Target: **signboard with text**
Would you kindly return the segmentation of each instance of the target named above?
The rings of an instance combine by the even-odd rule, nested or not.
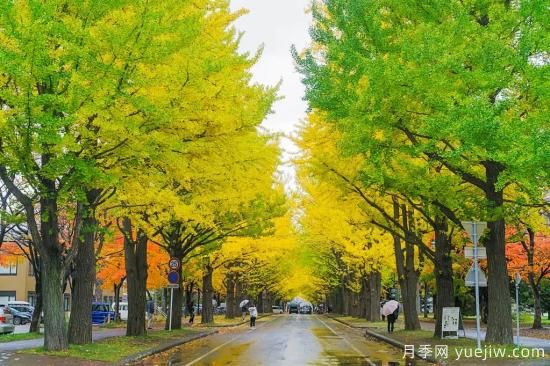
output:
[[[458,338],[458,334],[460,318],[460,307],[443,307],[442,312],[442,338]],[[446,336],[445,333],[455,333]]]

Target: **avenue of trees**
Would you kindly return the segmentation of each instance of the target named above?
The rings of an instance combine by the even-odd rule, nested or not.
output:
[[[541,315],[550,305],[550,230],[548,225],[550,180],[550,8],[545,0],[436,0],[427,5],[413,0],[314,0],[311,47],[292,51],[311,107],[295,141],[302,153],[296,158],[298,188],[290,194],[276,174],[280,159],[277,137],[260,128],[277,97],[278,88],[253,83],[251,69],[262,55],[239,53],[239,36],[232,24],[242,13],[231,13],[228,0],[117,0],[84,2],[76,0],[20,0],[0,3],[0,265],[20,255],[30,262],[36,279],[37,304],[30,331],[38,331],[40,313],[44,311],[44,348],[54,352],[92,341],[91,308],[96,288],[114,289],[117,301],[125,287],[129,304],[127,336],[145,335],[145,305],[151,290],[166,287],[167,261],[174,256],[181,261],[179,288],[175,290],[172,328],[182,327],[182,308],[200,295],[203,323],[213,323],[213,299],[225,299],[228,319],[239,315],[238,304],[244,297],[256,302],[260,312],[271,311],[271,304],[297,296],[332,305],[335,312],[380,320],[380,300],[390,288],[400,288],[405,330],[419,329],[418,288],[435,295],[435,336],[440,336],[442,308],[472,302],[463,280],[469,265],[462,252],[469,241],[461,222],[475,220],[489,223],[481,241],[489,257],[481,263],[489,278],[482,309],[487,325],[486,342],[512,343],[511,279],[516,271],[523,276],[522,295],[533,299],[535,329],[542,327]],[[66,322],[62,296],[71,291],[71,317]]]
[[[535,327],[540,327],[540,284],[548,275],[548,246],[542,239],[548,231],[543,215],[548,213],[548,202],[544,198],[550,188],[550,74],[549,43],[550,9],[545,1],[435,1],[427,5],[414,1],[374,0],[323,0],[314,3],[313,45],[304,51],[295,50],[294,55],[303,78],[311,111],[298,142],[304,151],[300,164],[306,204],[302,220],[304,240],[323,244],[318,259],[333,277],[333,291],[351,291],[351,298],[344,297],[343,310],[369,316],[368,309],[345,309],[367,289],[381,287],[370,283],[372,277],[377,278],[391,256],[402,296],[406,329],[419,329],[416,301],[420,278],[429,267],[435,278],[436,318],[441,319],[441,307],[455,305],[456,277],[454,270],[466,239],[461,220],[480,220],[489,223],[481,243],[487,248],[488,258],[484,265],[488,274],[487,342],[512,344],[512,321],[509,265],[506,255],[507,242],[516,243],[507,253],[526,266],[517,268],[528,282],[535,298]],[[339,226],[338,232],[322,227],[327,219]],[[440,327],[438,322],[434,335],[438,336]]]
[[[279,159],[277,140],[259,127],[276,97],[277,88],[252,83],[250,70],[260,56],[238,53],[239,36],[231,24],[241,13],[230,13],[228,1],[166,1],[126,0],[85,2],[68,0],[39,1],[27,0],[0,4],[0,164],[2,236],[2,261],[15,245],[32,263],[37,281],[37,314],[44,313],[44,345],[46,350],[65,350],[69,344],[91,343],[91,304],[97,279],[109,279],[116,290],[126,283],[129,305],[127,336],[145,335],[145,307],[148,281],[162,287],[169,257],[179,257],[183,265],[177,299],[194,284],[202,289],[207,322],[212,322],[212,290],[215,270],[221,274],[241,291],[246,281],[248,294],[269,298],[276,296],[280,274],[272,262],[282,256],[274,247],[267,256],[262,238],[289,227],[285,195],[274,178]],[[72,296],[70,316],[67,327],[62,296],[68,287]],[[181,303],[175,302],[176,327],[181,326]],[[225,247],[241,239],[242,252]]]

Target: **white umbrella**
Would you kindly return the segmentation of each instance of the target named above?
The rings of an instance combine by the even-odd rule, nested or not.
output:
[[[239,305],[240,308],[241,306],[241,308],[248,304],[249,302],[249,300],[248,300],[244,299],[246,300],[241,301]]]
[[[391,314],[399,307],[399,303],[398,302],[394,300],[390,300],[383,305],[382,310],[382,315],[387,316]]]

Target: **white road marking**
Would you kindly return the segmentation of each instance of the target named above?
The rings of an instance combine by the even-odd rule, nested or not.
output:
[[[318,320],[334,334],[337,336],[341,337],[350,347],[352,349],[363,358],[372,366],[376,366],[368,357],[357,348],[344,336],[340,336],[336,333],[334,329],[332,328],[322,320],[319,317],[315,316],[317,320]]]
[[[219,350],[220,349],[232,343],[252,331],[252,329],[249,329],[249,330],[226,342],[214,348],[208,352],[203,355],[184,365],[185,366],[190,366],[195,364],[200,361]],[[262,324],[258,325],[258,327],[264,326],[264,325],[269,323],[273,318],[274,317],[269,317],[271,318],[269,321]]]

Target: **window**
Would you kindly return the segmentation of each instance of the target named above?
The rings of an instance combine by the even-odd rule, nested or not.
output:
[[[27,301],[34,307],[36,304],[36,293],[34,292],[29,291],[28,294],[28,299]]]
[[[29,261],[28,266],[28,276],[33,277],[34,277],[34,270],[33,266]]]
[[[16,299],[16,292],[14,291],[0,291],[0,304],[6,304],[10,301],[15,301]]]
[[[0,275],[10,276],[14,276],[17,275],[17,263],[10,263],[12,264],[0,265]]]

